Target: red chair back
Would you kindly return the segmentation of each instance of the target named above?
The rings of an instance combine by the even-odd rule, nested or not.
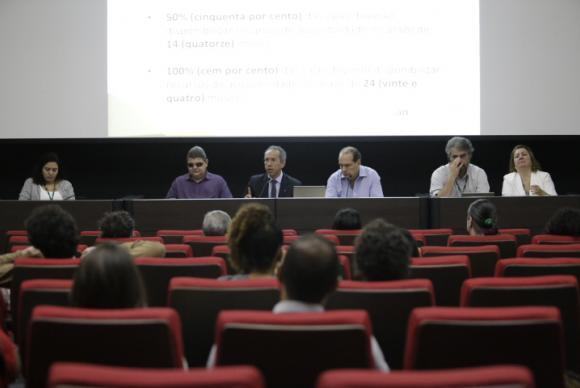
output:
[[[361,234],[362,230],[361,229],[351,230],[347,230],[325,229],[317,229],[314,233],[326,236],[330,235],[337,236],[340,245],[353,245],[355,240],[357,236]]]
[[[212,256],[212,250],[214,246],[227,244],[227,240],[226,236],[206,236],[188,235],[183,237],[183,243],[190,245],[195,255],[201,257],[208,256]]]
[[[527,245],[523,245],[518,248],[516,257],[535,257],[539,258],[560,257],[576,257],[580,258],[580,244],[531,244]]]
[[[580,244],[580,237],[576,236],[557,235],[545,234],[540,234],[534,236],[531,241],[531,244]]]
[[[496,264],[499,259],[500,255],[499,247],[496,245],[486,245],[482,246],[456,246],[452,247],[426,246],[421,249],[421,253],[422,257],[442,256],[453,255],[467,255],[469,259],[472,277],[493,276]]]
[[[497,245],[500,250],[500,258],[508,258],[515,257],[517,246],[517,240],[515,235],[509,234],[498,234],[496,235],[477,236],[463,235],[450,235],[448,242],[448,246],[472,246],[493,245]]]
[[[447,246],[448,241],[448,237],[453,234],[453,230],[450,228],[439,228],[437,229],[409,229],[410,233],[415,236],[420,236],[424,237],[425,241],[425,245],[442,246]]]

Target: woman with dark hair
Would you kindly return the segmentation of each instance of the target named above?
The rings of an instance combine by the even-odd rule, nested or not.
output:
[[[493,235],[497,234],[497,211],[495,205],[487,199],[480,199],[471,203],[467,212],[467,225],[466,227],[469,235],[475,236],[488,235]]]
[[[240,279],[273,276],[275,267],[282,254],[281,248],[283,241],[282,231],[276,225],[271,211],[264,205],[256,203],[251,203],[240,207],[230,225],[228,233],[228,245],[231,251],[232,266],[240,272],[236,275],[224,277],[222,279]]]
[[[69,181],[64,179],[60,162],[57,153],[47,153],[42,156],[36,165],[33,171],[32,177],[26,179],[19,195],[19,200],[74,200],[75,196],[73,186]]]
[[[557,195],[553,182],[549,173],[541,171],[541,167],[534,155],[530,147],[523,145],[517,145],[512,149],[509,166],[510,173],[504,176],[502,188],[502,195],[505,196],[540,196]]]
[[[76,307],[108,309],[146,307],[146,298],[142,278],[131,256],[127,250],[115,244],[106,243],[98,246],[82,259],[81,263],[75,275],[71,298],[71,304]]]
[[[580,236],[580,209],[565,207],[559,209],[550,217],[545,226],[544,233],[556,235],[575,236]]]
[[[332,229],[337,230],[353,230],[362,229],[360,213],[356,209],[350,208],[344,208],[337,211],[334,218]]]

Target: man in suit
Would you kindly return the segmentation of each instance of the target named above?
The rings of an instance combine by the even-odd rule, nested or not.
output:
[[[293,187],[302,185],[302,182],[282,172],[286,162],[286,151],[281,147],[273,145],[266,149],[264,156],[264,161],[265,173],[252,176],[249,181],[247,190],[245,196],[247,198],[257,197],[262,198],[293,197]]]

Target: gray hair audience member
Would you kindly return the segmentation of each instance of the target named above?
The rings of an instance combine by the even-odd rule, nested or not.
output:
[[[108,243],[97,247],[84,257],[75,275],[71,297],[71,304],[76,307],[109,309],[142,307],[146,307],[146,298],[142,279],[133,259],[127,250],[115,244]]]
[[[358,277],[366,281],[381,281],[402,279],[408,277],[410,258],[413,252],[413,248],[409,239],[408,232],[381,219],[375,219],[364,227],[361,234],[357,239],[355,245],[355,267]]]
[[[572,236],[580,236],[580,209],[574,208],[566,207],[558,209],[550,218],[545,225],[544,232],[548,234]]]
[[[356,209],[350,208],[344,208],[337,211],[334,218],[332,229],[339,230],[356,230],[362,228],[360,213]]]
[[[204,235],[209,236],[224,236],[226,233],[231,222],[231,218],[227,212],[220,210],[214,210],[206,213],[203,220],[202,224],[202,228]]]

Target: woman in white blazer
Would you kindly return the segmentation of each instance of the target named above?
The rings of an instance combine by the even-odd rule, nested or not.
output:
[[[557,195],[554,184],[549,173],[540,170],[540,164],[536,159],[530,147],[523,145],[516,145],[511,153],[510,164],[510,173],[504,176],[502,188],[502,196],[542,196]]]

